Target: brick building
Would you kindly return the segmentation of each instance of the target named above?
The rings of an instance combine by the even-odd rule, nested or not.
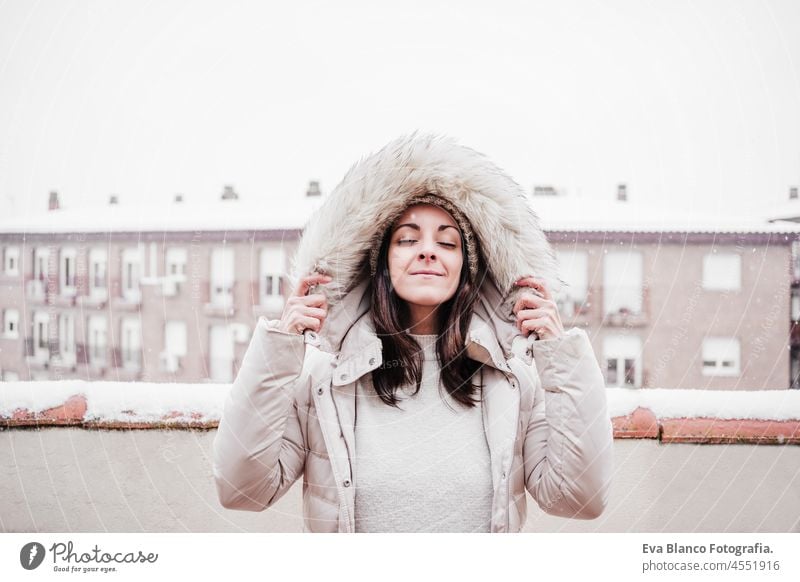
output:
[[[0,335],[0,368],[4,381],[79,378],[129,381],[232,382],[258,316],[276,317],[282,312],[287,283],[285,273],[306,219],[322,199],[318,184],[312,181],[304,198],[281,209],[242,201],[230,186],[214,204],[191,205],[177,195],[174,202],[154,207],[122,205],[114,196],[105,207],[88,210],[60,208],[58,193],[51,193],[47,213],[0,223],[0,306],[3,326]],[[583,326],[588,330],[610,386],[757,390],[798,388],[800,336],[793,323],[800,319],[800,263],[797,253],[800,223],[759,217],[702,216],[673,209],[646,207],[629,202],[626,187],[620,184],[615,201],[601,201],[565,195],[550,187],[536,187],[532,201],[558,254],[567,288],[558,299],[564,327]]]

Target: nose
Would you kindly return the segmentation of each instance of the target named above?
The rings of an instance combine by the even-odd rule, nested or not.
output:
[[[419,259],[423,261],[428,260],[436,260],[435,247],[435,242],[427,239],[422,243],[422,248],[419,254]]]

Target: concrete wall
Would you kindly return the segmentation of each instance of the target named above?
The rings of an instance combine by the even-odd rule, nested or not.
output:
[[[38,429],[0,429],[0,532],[301,532],[300,482],[272,508],[260,514],[223,509],[217,501],[211,468],[211,447],[216,430],[91,430],[57,427]],[[800,532],[800,445],[756,445],[662,444],[650,439],[615,440],[616,475],[610,504],[603,516],[593,521],[577,521],[546,516],[529,497],[529,515],[525,532]]]

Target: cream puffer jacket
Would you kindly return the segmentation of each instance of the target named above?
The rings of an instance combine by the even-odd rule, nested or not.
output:
[[[526,520],[526,489],[545,513],[586,520],[598,517],[607,505],[613,467],[613,430],[607,410],[604,380],[586,331],[571,327],[561,337],[543,340],[519,334],[512,309],[521,290],[512,283],[524,275],[538,275],[555,292],[563,282],[557,276],[555,259],[528,199],[520,187],[483,156],[448,139],[414,135],[396,141],[355,165],[306,226],[290,274],[294,286],[302,275],[316,271],[332,275],[334,282],[318,288],[328,299],[328,315],[320,333],[293,334],[277,330],[279,320],[260,317],[227,400],[213,445],[213,472],[220,503],[231,510],[262,511],[280,499],[298,479],[303,478],[304,532],[353,532],[358,479],[354,473],[356,384],[383,363],[381,345],[369,313],[370,284],[365,263],[370,247],[389,226],[380,220],[405,206],[406,198],[423,190],[434,192],[458,205],[472,223],[487,267],[464,347],[469,358],[485,363],[482,407],[494,487],[491,532],[519,532]]]

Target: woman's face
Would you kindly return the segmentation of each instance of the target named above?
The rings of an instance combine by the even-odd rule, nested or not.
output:
[[[388,268],[391,281],[397,295],[408,303],[412,310],[416,307],[435,307],[451,298],[457,289],[463,263],[461,234],[456,222],[448,212],[438,206],[429,204],[416,204],[406,209],[393,226],[388,252]]]

